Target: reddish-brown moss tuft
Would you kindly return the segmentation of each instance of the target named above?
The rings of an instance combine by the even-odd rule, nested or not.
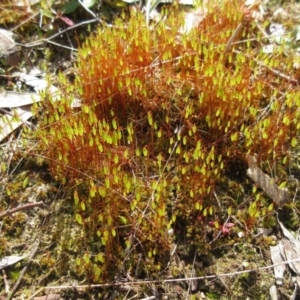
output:
[[[299,129],[299,88],[273,72],[264,73],[277,60],[271,56],[266,62],[264,54],[254,53],[250,45],[243,45],[224,52],[227,43],[243,16],[236,13],[241,1],[225,1],[216,14],[211,11],[198,27],[187,34],[179,34],[183,18],[178,12],[170,12],[167,20],[152,28],[147,28],[143,16],[138,13],[133,13],[127,25],[121,19],[112,28],[101,28],[86,41],[79,53],[77,67],[78,73],[74,86],[63,86],[60,102],[44,101],[48,115],[44,117],[44,127],[38,133],[44,143],[44,147],[53,175],[60,179],[64,178],[75,188],[74,201],[78,209],[75,217],[79,223],[83,224],[89,237],[98,241],[87,246],[91,252],[105,253],[99,260],[83,264],[100,264],[96,279],[113,271],[106,268],[114,262],[116,266],[134,264],[137,253],[142,253],[144,257],[161,259],[162,265],[171,241],[167,231],[172,227],[177,228],[176,218],[187,227],[188,236],[196,238],[199,245],[207,239],[202,227],[198,229],[196,220],[216,215],[216,219],[223,219],[230,204],[217,202],[213,192],[225,185],[225,168],[232,164],[232,157],[237,155],[241,161],[250,153],[257,153],[261,159],[279,163],[297,145]],[[76,111],[70,107],[74,94],[82,100],[82,106]],[[155,263],[150,271],[158,271],[161,265]],[[254,32],[249,25],[247,31],[249,35]],[[291,65],[286,57],[286,66]],[[233,204],[232,210],[238,210]]]

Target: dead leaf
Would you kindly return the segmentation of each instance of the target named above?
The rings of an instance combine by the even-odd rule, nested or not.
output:
[[[284,246],[282,243],[277,244],[279,245],[274,246],[270,246],[270,249],[271,259],[274,265],[274,269],[275,281],[277,285],[282,285],[284,276],[284,273],[286,269],[286,265],[283,263],[281,263],[285,261],[285,256],[283,253],[282,255]]]
[[[13,35],[13,33],[9,31],[2,29],[0,29],[0,57],[3,56],[5,56],[15,51],[15,42],[12,37]]]
[[[35,76],[28,74],[20,74],[20,78],[28,85],[34,88],[34,90],[38,93],[46,90],[50,92],[53,96],[57,91],[57,89],[55,86],[51,85],[50,87],[48,81],[42,78],[39,78]]]
[[[21,108],[16,108],[12,114],[14,115],[10,115],[6,114],[6,115],[0,117],[0,141],[1,141],[17,128],[26,122],[31,116],[32,118],[31,108],[29,107],[25,107],[25,106]],[[16,117],[12,116],[15,115]]]
[[[38,94],[23,92],[25,93],[11,92],[0,92],[0,108],[13,108],[27,105],[32,104],[41,100],[41,98]]]
[[[283,240],[284,244],[284,249],[285,255],[287,260],[295,260],[299,258],[300,256],[300,243],[296,241],[297,242],[292,242],[289,240],[285,239]],[[298,261],[292,261],[294,262],[289,262],[289,267],[298,275],[300,275],[300,262]]]
[[[283,189],[278,187],[274,182],[274,180],[264,173],[257,166],[256,158],[253,156],[249,155],[248,158],[248,163],[249,167],[247,171],[247,175],[258,185],[262,188],[271,199],[279,206],[288,201],[289,197],[287,189]]]
[[[7,256],[3,257],[0,261],[0,269],[2,269],[12,265],[24,259],[25,258],[27,257],[25,256]]]
[[[15,108],[12,113],[7,113],[0,117],[0,142],[5,138],[17,128],[24,123],[28,123],[27,120],[32,117],[31,106],[34,102],[38,102],[42,100],[39,94],[42,91],[47,90],[51,95],[53,101],[60,101],[60,96],[57,89],[54,85],[49,86],[48,82],[44,79],[39,78],[35,76],[27,74],[19,74],[20,77],[26,84],[31,86],[38,93],[28,93],[6,92],[0,92],[0,108]],[[81,101],[75,97],[71,105],[72,108],[81,107]]]
[[[300,275],[300,261],[292,261],[290,260],[295,260],[299,258],[300,256],[300,241],[299,241],[286,229],[282,223],[278,220],[278,222],[285,237],[283,241],[284,248],[283,246],[284,253],[281,249],[281,254],[285,255],[286,259],[292,262],[289,262],[289,266],[297,275],[297,280]]]

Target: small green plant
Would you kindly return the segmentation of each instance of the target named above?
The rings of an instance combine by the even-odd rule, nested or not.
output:
[[[129,20],[119,19],[112,28],[99,28],[98,32],[89,38],[80,50],[77,65],[77,78],[71,86],[61,73],[59,80],[61,84],[60,102],[49,96],[45,97],[39,131],[37,133],[53,177],[65,183],[71,191],[75,207],[74,218],[85,230],[85,253],[76,259],[78,271],[87,273],[91,281],[97,281],[105,277],[113,278],[120,269],[133,270],[137,265],[139,254],[144,257],[144,271],[154,274],[161,271],[168,261],[169,248],[172,240],[168,233],[169,228],[186,228],[186,234],[191,244],[204,245],[207,241],[205,227],[209,220],[225,220],[227,212],[237,214],[241,208],[232,202],[219,200],[214,196],[220,185],[228,186],[230,180],[225,175],[232,172],[232,157],[237,157],[244,167],[248,153],[256,153],[262,161],[269,160],[275,164],[287,163],[288,155],[298,144],[300,111],[299,88],[269,69],[284,66],[286,72],[293,67],[288,56],[268,57],[262,53],[254,53],[249,42],[234,51],[224,51],[229,38],[242,19],[244,14],[236,14],[241,1],[223,1],[217,12],[209,12],[202,23],[188,34],[179,34],[185,18],[175,9],[168,12],[166,23],[159,23],[154,30],[147,27],[141,14],[132,11]],[[263,199],[259,206],[254,202],[242,209],[248,209],[249,219],[244,222],[256,220],[267,199]],[[247,38],[254,30],[250,23],[242,32],[243,38]],[[80,108],[71,108],[75,97],[80,98],[82,103]],[[238,171],[246,173],[246,168]],[[279,176],[286,176],[283,171]]]

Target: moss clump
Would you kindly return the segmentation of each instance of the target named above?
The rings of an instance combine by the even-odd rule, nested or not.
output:
[[[287,155],[298,144],[299,124],[299,88],[270,70],[284,65],[287,70],[291,69],[290,58],[283,56],[266,58],[264,53],[254,53],[250,42],[233,51],[225,51],[226,43],[244,16],[236,12],[236,7],[240,7],[240,1],[225,1],[218,9],[218,19],[214,11],[208,13],[202,23],[188,34],[179,34],[184,18],[176,11],[169,12],[166,22],[158,24],[155,28],[148,28],[141,14],[133,12],[126,25],[121,18],[112,28],[101,28],[86,41],[79,53],[76,80],[71,86],[62,75],[60,102],[50,97],[43,103],[45,109],[37,135],[41,141],[53,176],[67,183],[73,195],[75,208],[74,217],[86,232],[86,243],[85,254],[77,259],[77,263],[94,281],[106,276],[113,277],[119,270],[134,272],[136,268],[140,268],[139,255],[143,257],[143,271],[153,274],[161,271],[168,261],[169,247],[172,241],[167,231],[173,227],[177,238],[181,238],[180,234],[185,234],[191,243],[203,246],[209,237],[206,233],[207,218],[224,221],[228,210],[235,214],[244,209],[242,223],[252,222],[259,214],[259,208],[264,206],[266,199],[258,196],[254,205],[247,207],[238,207],[234,199],[218,202],[214,194],[219,183],[230,186],[224,175],[232,165],[232,157],[238,157],[241,166],[245,165],[248,153],[257,153],[260,160],[269,160],[273,164],[288,163]],[[249,23],[241,33],[245,39],[256,30]],[[81,98],[82,106],[74,110],[71,106],[75,96]],[[257,209],[253,218],[253,206]]]

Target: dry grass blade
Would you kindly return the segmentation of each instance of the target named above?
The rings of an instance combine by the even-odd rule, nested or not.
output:
[[[57,300],[61,299],[61,298],[60,294],[48,294],[48,295],[37,297],[32,298],[35,300]]]

